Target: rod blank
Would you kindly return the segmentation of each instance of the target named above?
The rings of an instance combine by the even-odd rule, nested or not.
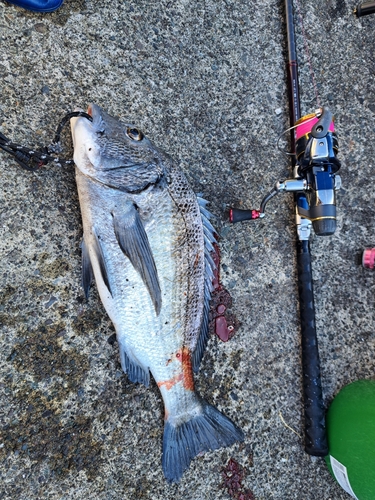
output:
[[[375,2],[362,2],[364,3],[358,5],[355,10],[355,13],[357,17],[361,17],[367,15],[375,13]]]

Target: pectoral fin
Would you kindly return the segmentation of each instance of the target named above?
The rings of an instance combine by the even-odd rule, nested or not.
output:
[[[162,301],[160,287],[156,267],[148,239],[139,214],[135,206],[130,204],[126,213],[119,215],[113,212],[112,214],[113,218],[115,235],[122,250],[129,259],[134,268],[137,270],[149,291],[157,316],[160,313]]]

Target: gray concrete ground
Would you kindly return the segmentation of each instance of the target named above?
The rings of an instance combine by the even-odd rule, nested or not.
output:
[[[230,226],[224,218],[225,204],[257,209],[261,198],[276,181],[290,175],[288,159],[276,149],[276,139],[288,125],[284,54],[285,48],[283,1],[206,0],[202,2],[177,1],[65,0],[63,6],[53,14],[35,14],[0,2],[1,54],[0,130],[15,141],[37,147],[50,143],[60,117],[75,107],[95,102],[120,117],[130,117],[150,138],[178,161],[195,189],[209,199],[221,237],[222,278],[234,298],[233,310],[243,326],[227,345],[211,338],[197,382],[200,392],[244,428],[246,442],[196,458],[179,485],[167,485],[161,472],[162,403],[155,383],[148,389],[130,383],[120,370],[117,345],[107,342],[114,332],[94,289],[87,303],[80,288],[80,242],[82,230],[73,169],[51,166],[31,174],[20,169],[10,158],[1,153],[1,265],[0,494],[1,500],[72,499],[229,499],[228,493],[221,487],[221,470],[231,456],[248,470],[244,485],[252,490],[257,500],[340,500],[350,497],[333,481],[322,459],[313,459],[303,452],[303,432],[299,328],[295,260],[295,234],[292,197],[285,195],[273,201],[264,221]],[[314,283],[324,394],[327,405],[345,383],[374,376],[374,274],[359,268],[354,259],[363,247],[375,245],[373,184],[375,117],[374,91],[375,49],[375,15],[358,20],[352,15],[356,0],[307,0],[301,3],[307,40],[321,100],[334,111],[341,150],[343,188],[338,197],[338,230],[334,236],[312,239]],[[303,114],[314,111],[316,102],[300,24],[297,29]],[[71,141],[67,129],[63,137],[65,157],[72,156]]]

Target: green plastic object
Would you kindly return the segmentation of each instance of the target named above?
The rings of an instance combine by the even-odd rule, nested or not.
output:
[[[325,459],[331,473],[346,492],[358,500],[375,500],[375,380],[360,380],[346,386],[337,394],[329,408],[326,419],[326,424],[329,450],[329,454]]]

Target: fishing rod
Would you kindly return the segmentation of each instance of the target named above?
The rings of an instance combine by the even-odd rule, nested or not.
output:
[[[305,451],[312,456],[326,456],[328,452],[325,424],[325,410],[323,402],[318,345],[316,331],[310,244],[309,240],[312,230],[319,236],[326,236],[334,234],[336,227],[336,191],[341,187],[341,180],[337,172],[341,165],[337,158],[338,148],[338,141],[335,133],[332,113],[325,107],[320,108],[310,115],[301,117],[293,6],[292,0],[285,0],[286,28],[288,52],[287,71],[290,128],[291,158],[293,177],[276,183],[273,189],[263,198],[259,210],[242,210],[231,208],[229,216],[231,222],[259,219],[265,217],[265,206],[272,198],[281,192],[294,192],[297,240],[296,244],[301,337],[303,387],[304,399]]]
[[[365,2],[358,4],[354,11],[357,17],[361,17],[366,15],[373,14],[375,13],[375,1],[371,1],[369,2]]]

